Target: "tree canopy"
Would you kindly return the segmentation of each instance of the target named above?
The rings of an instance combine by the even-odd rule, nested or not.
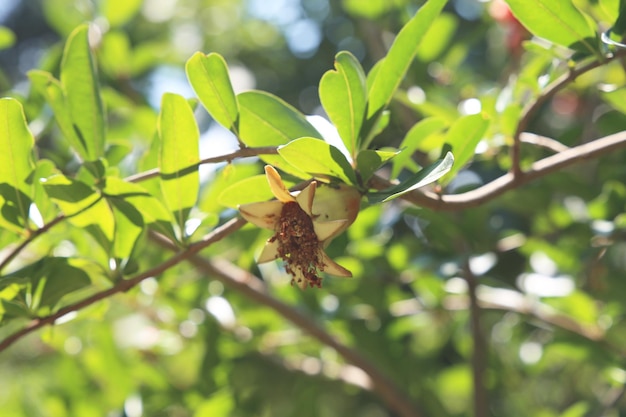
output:
[[[350,0],[34,0],[3,2],[0,11],[0,409],[5,416],[372,416],[620,416],[626,413],[626,304],[625,182],[626,112],[626,2],[619,0],[373,0],[365,2]]]

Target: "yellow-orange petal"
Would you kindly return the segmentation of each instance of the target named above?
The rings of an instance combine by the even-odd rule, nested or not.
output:
[[[348,220],[334,220],[336,221],[322,222],[318,222],[314,221],[313,225],[315,233],[319,241],[322,242],[335,237],[342,232],[346,228],[348,224]]]
[[[265,170],[266,176],[271,190],[275,197],[280,201],[284,203],[297,201],[289,192],[276,169],[270,165],[266,165]]]
[[[270,241],[268,240],[261,253],[256,263],[264,263],[269,262],[275,260],[279,257],[278,250],[278,241]]]
[[[348,270],[337,263],[328,257],[326,253],[322,251],[321,254],[323,266],[324,267],[323,271],[330,275],[341,277],[352,277],[352,273]]]
[[[307,215],[312,216],[312,208],[316,190],[317,184],[314,180],[296,196],[296,200],[301,208]]]
[[[272,201],[252,203],[241,205],[238,207],[241,214],[245,219],[256,226],[272,230],[276,230],[277,221],[279,220],[283,205],[280,201],[272,200]]]

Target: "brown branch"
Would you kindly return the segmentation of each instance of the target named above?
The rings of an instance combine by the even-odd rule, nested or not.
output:
[[[268,307],[323,344],[334,349],[348,362],[364,371],[370,378],[372,382],[372,388],[389,407],[402,417],[417,417],[421,416],[416,407],[399,387],[371,361],[356,350],[340,342],[309,317],[292,307],[271,296],[260,279],[249,272],[238,267],[223,259],[205,259],[199,256],[192,256],[186,259],[193,264],[198,270],[216,279],[257,303]],[[173,250],[175,246],[164,238],[152,235],[154,239],[163,246]]]
[[[415,190],[402,196],[403,199],[416,205],[436,210],[454,211],[474,207],[499,196],[507,191],[566,167],[582,161],[589,160],[626,147],[626,130],[566,150],[557,154],[549,156],[534,163],[529,170],[522,173],[517,176],[510,172],[476,189],[459,194],[440,195],[430,191]],[[392,182],[375,175],[370,181],[370,187],[380,190],[393,186]]]
[[[257,156],[266,154],[269,155],[274,155],[278,153],[276,146],[269,146],[267,147],[247,147],[239,149],[231,153],[224,155],[213,157],[203,159],[196,164],[183,168],[183,170],[189,168],[198,167],[204,164],[224,162],[231,162],[236,159],[241,158]],[[155,168],[150,170],[149,170],[126,177],[124,181],[133,182],[138,182],[158,176],[160,172],[159,168]]]
[[[129,279],[119,281],[112,287],[94,294],[80,301],[62,308],[47,316],[34,319],[26,326],[20,330],[8,336],[0,342],[0,352],[6,349],[21,338],[34,331],[47,325],[52,325],[60,318],[71,312],[77,311],[115,294],[127,291],[135,286],[147,278],[157,276],[173,266],[187,259],[206,247],[217,241],[221,240],[229,234],[239,229],[246,223],[244,219],[236,218],[215,229],[201,240],[191,245],[183,251],[178,253],[171,258],[165,261],[159,265]]]
[[[520,136],[520,142],[533,145],[544,148],[555,153],[563,152],[571,148],[554,139],[532,133],[527,132],[523,132]]]
[[[479,304],[477,293],[478,281],[472,272],[468,261],[466,261],[463,275],[468,286],[469,306],[473,344],[473,349],[471,361],[472,366],[473,388],[473,395],[474,417],[487,417],[488,413],[488,395],[485,380],[485,376],[487,365],[487,344],[481,322],[481,308]]]
[[[511,172],[516,177],[522,173],[520,162],[521,158],[520,145],[521,142],[520,137],[527,129],[531,119],[542,106],[559,91],[566,87],[578,77],[583,74],[604,65],[613,60],[626,56],[626,51],[621,50],[608,57],[603,60],[595,60],[579,67],[572,69],[555,80],[545,88],[537,98],[530,102],[523,108],[521,116],[513,136],[513,145],[511,150],[512,164]]]

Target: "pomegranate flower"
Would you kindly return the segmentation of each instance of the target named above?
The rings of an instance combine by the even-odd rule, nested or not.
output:
[[[352,273],[329,258],[324,249],[327,244],[354,222],[359,210],[360,194],[354,188],[343,185],[333,189],[331,186],[318,188],[315,180],[300,192],[289,193],[278,172],[269,164],[264,170],[271,190],[277,200],[247,204],[239,206],[240,213],[248,221],[260,227],[272,230],[276,233],[268,240],[257,262],[264,263],[280,258],[284,261],[286,271],[293,277],[291,283],[304,289],[308,286],[321,287],[320,271],[339,277],[351,277]]]

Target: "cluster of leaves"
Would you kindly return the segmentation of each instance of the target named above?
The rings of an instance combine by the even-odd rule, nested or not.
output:
[[[468,415],[473,391],[476,414],[488,407],[485,392],[490,390],[491,408],[498,414],[523,414],[534,403],[533,415],[620,415],[625,377],[621,299],[624,245],[620,242],[626,198],[619,154],[591,171],[559,173],[485,204],[465,188],[489,188],[491,179],[509,172],[520,185],[553,144],[576,146],[599,136],[622,133],[625,120],[622,53],[607,48],[624,34],[624,1],[507,0],[516,22],[541,39],[525,42],[525,52],[500,84],[463,68],[473,48],[454,29],[463,21],[440,0],[429,0],[403,25],[385,55],[366,72],[356,55],[342,50],[319,80],[319,103],[336,131],[337,141],[289,103],[266,91],[252,90],[236,94],[225,59],[220,53],[196,53],[185,62],[186,76],[197,98],[164,93],[158,114],[135,102],[102,78],[118,59],[109,54],[121,37],[101,36],[96,26],[82,25],[69,31],[57,70],[30,70],[28,95],[0,99],[0,247],[0,323],[7,346],[30,331],[79,311],[83,317],[68,326],[56,326],[42,336],[57,358],[28,371],[28,354],[15,353],[16,363],[2,366],[9,373],[26,371],[25,381],[39,381],[48,366],[85,383],[35,393],[14,385],[0,403],[18,415],[91,415],[140,404],[152,415],[258,415],[260,409],[273,415],[418,415],[417,411],[392,398],[412,398],[426,415]],[[278,167],[294,184],[314,178],[322,183],[346,183],[366,196],[358,221],[327,249],[354,272],[355,279],[329,283],[324,291],[300,293],[286,284],[290,280],[274,265],[259,270],[253,259],[267,234],[243,225],[231,209],[240,204],[266,199],[272,194],[259,170],[264,163]],[[201,159],[200,105],[237,140],[240,148],[224,156]],[[107,14],[119,29],[141,2],[111,2]],[[478,207],[448,214],[409,204],[377,204],[399,198],[445,209],[447,200]],[[360,9],[344,1],[346,11],[373,19],[389,13],[383,0]],[[559,99],[573,101],[595,117],[572,117],[559,108]],[[524,132],[538,133],[548,145],[520,149]],[[225,161],[208,180],[200,177],[201,166]],[[480,111],[465,111],[457,102],[480,104]],[[0,33],[0,46],[13,42],[9,31]],[[129,296],[105,299],[141,283]],[[100,319],[114,323],[114,329],[91,326]],[[85,386],[97,387],[106,394],[97,399]],[[436,181],[438,194],[418,189]],[[385,389],[378,368],[393,381]],[[317,328],[316,319],[327,321],[327,330]],[[361,353],[375,364],[362,366]],[[586,71],[599,67],[604,72],[592,76]],[[347,348],[336,347],[330,332]],[[541,291],[533,283],[557,289]],[[612,28],[601,36],[597,27]],[[258,156],[252,164],[242,158]],[[535,113],[544,104],[545,115]]]

